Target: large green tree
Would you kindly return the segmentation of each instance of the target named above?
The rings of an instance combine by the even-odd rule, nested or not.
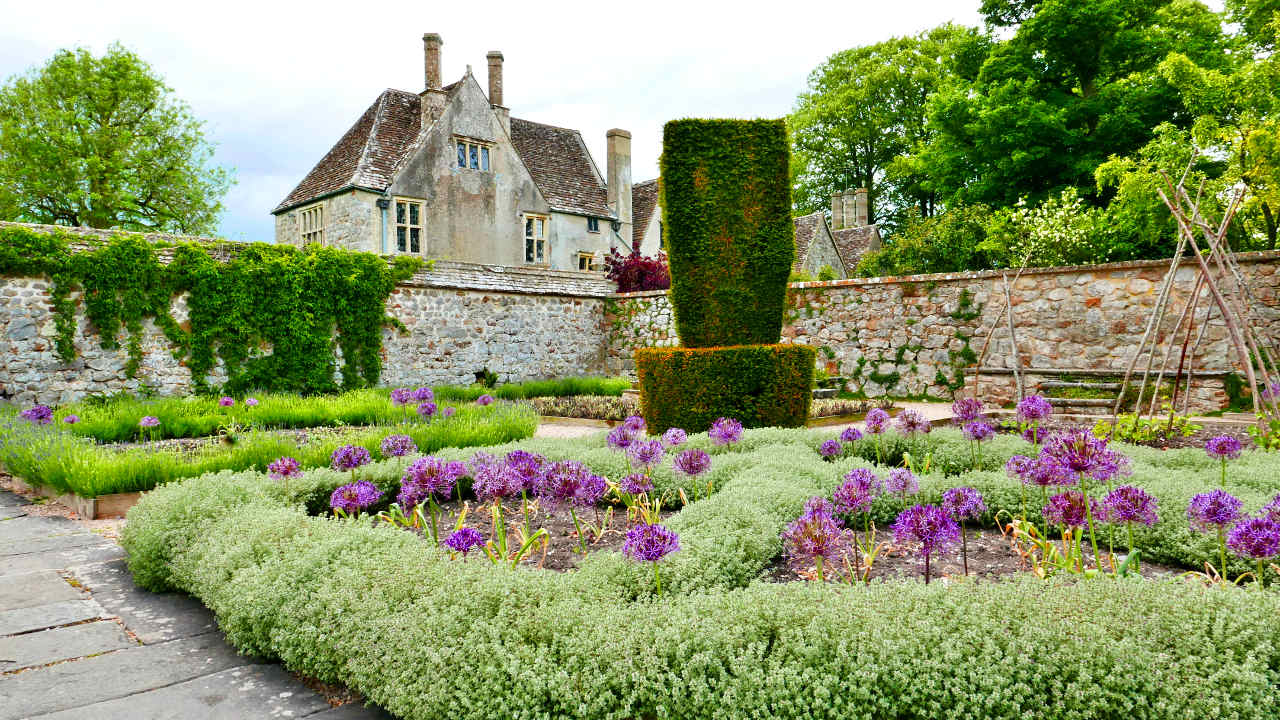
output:
[[[231,179],[229,172],[212,164],[213,149],[187,105],[176,97],[146,62],[119,45],[113,45],[100,57],[85,49],[61,50],[44,66],[8,80],[0,90],[0,211],[5,219],[88,227],[203,233],[213,232]]]

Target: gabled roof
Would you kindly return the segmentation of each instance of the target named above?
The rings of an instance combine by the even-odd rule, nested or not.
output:
[[[799,270],[804,263],[808,250],[814,239],[826,230],[825,216],[820,211],[804,216],[794,217],[793,221],[795,232],[795,256],[794,267]]]
[[[638,248],[647,231],[648,226],[658,202],[658,178],[634,184],[632,190],[633,236],[633,245]]]
[[[387,88],[333,147],[273,211],[278,213],[348,188],[364,188],[381,192],[391,184],[397,167],[410,151],[421,129],[421,100],[417,94]]]
[[[511,140],[517,152],[529,171],[535,183],[552,210],[576,214],[615,219],[617,215],[608,207],[605,183],[594,163],[578,131],[533,122],[512,117],[511,122]]]
[[[853,228],[849,228],[832,231],[832,236],[837,250],[849,273],[853,273],[860,259],[866,252],[880,248],[881,240],[877,225],[872,224]]]

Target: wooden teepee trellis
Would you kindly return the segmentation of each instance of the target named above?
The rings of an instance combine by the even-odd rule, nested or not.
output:
[[[1155,417],[1160,388],[1181,338],[1179,358],[1171,393],[1171,406],[1176,408],[1180,385],[1183,381],[1183,413],[1188,412],[1193,372],[1186,365],[1194,360],[1196,350],[1216,314],[1235,354],[1235,369],[1246,375],[1256,414],[1266,421],[1280,418],[1275,392],[1269,391],[1280,374],[1267,337],[1262,333],[1263,319],[1257,311],[1258,300],[1227,242],[1226,234],[1244,193],[1236,191],[1219,222],[1214,226],[1199,208],[1205,187],[1203,181],[1194,198],[1185,190],[1186,172],[1176,185],[1164,175],[1165,187],[1157,191],[1175,219],[1179,230],[1177,247],[1138,347],[1131,358],[1113,408],[1113,424],[1119,416],[1126,392],[1141,358],[1146,354],[1146,365],[1141,373],[1134,413]],[[1193,263],[1196,275],[1192,291],[1186,298],[1170,333],[1158,368],[1155,361],[1161,350],[1163,324],[1173,301],[1175,278],[1183,263]],[[1206,290],[1208,300],[1197,331],[1197,311]],[[1150,386],[1149,406],[1144,411],[1143,402]],[[1205,241],[1203,252],[1197,234]]]

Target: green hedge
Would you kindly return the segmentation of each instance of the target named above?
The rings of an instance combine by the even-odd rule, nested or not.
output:
[[[665,124],[661,162],[663,223],[671,271],[671,302],[681,343],[685,348],[777,343],[780,334],[787,281],[794,259],[794,228],[791,220],[789,146],[783,120],[722,120],[686,119]]]
[[[827,492],[857,457],[832,465],[818,459],[811,445],[823,434],[804,430],[749,431],[740,446],[716,452],[719,491],[670,518],[685,548],[663,563],[672,588],[660,600],[649,593],[651,575],[611,553],[594,554],[577,572],[561,574],[446,560],[408,532],[309,517],[297,506],[297,496],[342,480],[340,474],[318,469],[289,491],[254,473],[223,473],[157,489],[132,510],[122,537],[136,581],[148,589],[189,591],[210,606],[232,644],[328,682],[343,682],[403,718],[567,717],[572,718],[1174,718],[1197,717],[1272,718],[1280,711],[1280,648],[1273,630],[1280,604],[1277,592],[1207,587],[1183,581],[1105,580],[1045,583],[1026,576],[997,583],[887,582],[856,586],[751,582],[781,548],[777,533],[811,494]],[[1141,483],[1178,465],[1189,488],[1213,485],[1216,476],[1184,451],[1163,466],[1135,459]],[[549,454],[572,452],[576,441],[542,440],[521,444]],[[997,506],[1014,485],[986,472]],[[927,495],[955,483],[935,474],[922,484]],[[603,452],[601,438],[590,438],[585,452]],[[1244,465],[1257,469],[1276,465],[1249,457]]]
[[[642,412],[650,428],[657,433],[676,426],[694,432],[706,430],[718,417],[732,417],[742,422],[745,427],[803,427],[808,417],[816,352],[813,348],[801,345],[773,344],[715,348],[639,348],[635,355],[641,398]]]

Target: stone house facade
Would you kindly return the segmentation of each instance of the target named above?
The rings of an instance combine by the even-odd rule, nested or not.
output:
[[[598,270],[609,249],[629,250],[633,230],[629,132],[616,129],[607,132],[606,171],[602,175],[578,131],[511,117],[503,96],[502,53],[488,53],[488,89],[482,88],[468,67],[462,78],[449,85],[441,84],[441,37],[435,33],[424,35],[425,90],[419,93],[386,89],[334,146],[274,210],[276,243],[299,245],[311,242],[383,254],[411,254],[429,258],[509,266],[527,265],[559,270]]]

